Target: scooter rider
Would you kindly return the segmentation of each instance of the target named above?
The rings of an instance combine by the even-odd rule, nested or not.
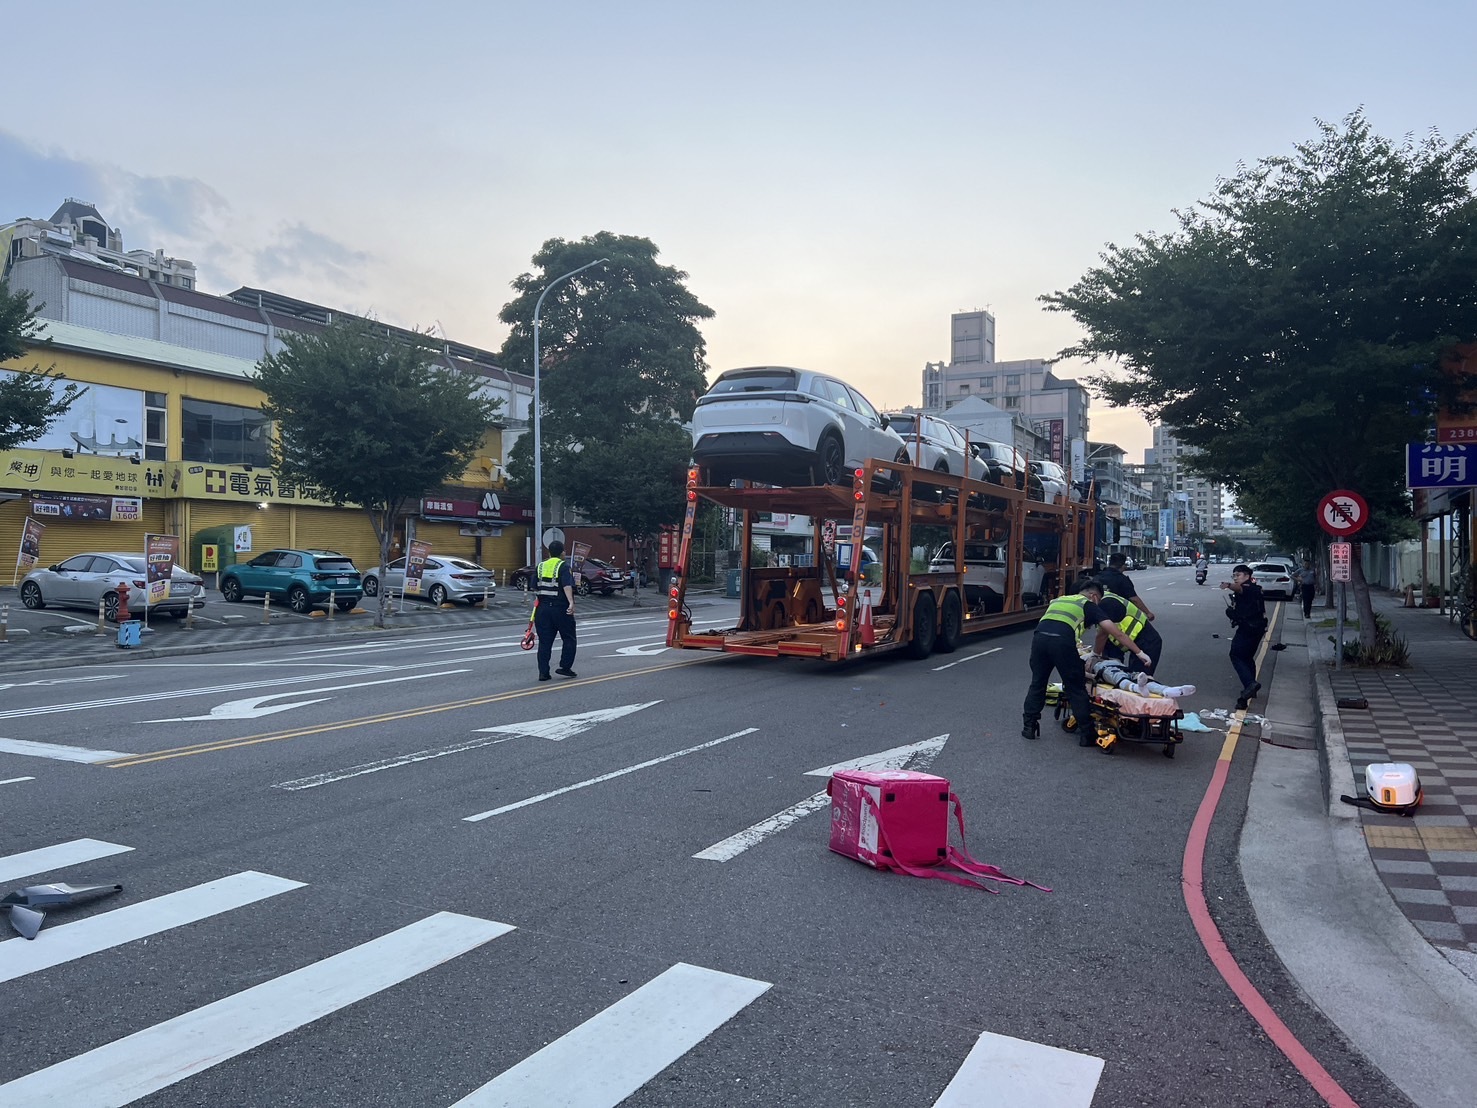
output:
[[[1196,570],[1195,577],[1197,584],[1201,585],[1205,584],[1208,574],[1208,569],[1209,563],[1207,557],[1203,554],[1201,554],[1196,564]]]
[[[1091,704],[1078,644],[1085,626],[1095,624],[1148,667],[1151,661],[1149,655],[1137,649],[1132,639],[1115,625],[1097,604],[1103,594],[1101,583],[1088,577],[1079,583],[1075,594],[1058,598],[1048,605],[1033,635],[1030,659],[1031,683],[1023,705],[1023,738],[1039,738],[1039,720],[1046,703],[1046,688],[1053,669],[1059,674],[1079,729],[1079,745],[1088,746],[1092,741]]]

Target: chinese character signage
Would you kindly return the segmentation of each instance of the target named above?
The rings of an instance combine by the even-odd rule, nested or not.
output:
[[[448,497],[428,497],[421,500],[421,516],[428,520],[441,520],[467,522],[507,523],[520,523],[531,522],[533,518],[532,506],[514,503],[501,498],[497,493],[488,491],[478,500],[463,499]]]
[[[0,451],[0,489],[37,490],[94,495],[165,496],[167,463],[136,461],[131,457],[102,457],[74,452],[70,459],[61,453],[36,450]]]
[[[314,485],[303,485],[278,477],[273,471],[252,466],[184,462],[172,464],[178,467],[177,495],[193,499],[231,500],[254,504],[262,502],[299,503],[328,506],[332,501]]]
[[[1463,443],[1407,444],[1407,488],[1456,488],[1477,485],[1477,445],[1476,441],[1471,445]]]
[[[134,497],[116,497],[45,493],[35,493],[32,498],[31,512],[35,516],[68,521],[137,522],[142,518],[142,499]]]
[[[432,548],[432,543],[421,540],[412,540],[409,544],[405,565],[404,592],[411,595],[420,595],[423,575],[428,557]]]
[[[1453,380],[1464,403],[1477,405],[1477,343],[1455,346],[1441,362],[1443,373]],[[1477,443],[1477,407],[1459,413],[1445,407],[1437,413],[1436,441],[1440,444]]]
[[[179,537],[174,535],[145,534],[147,604],[151,606],[169,598],[173,569],[179,554]]]

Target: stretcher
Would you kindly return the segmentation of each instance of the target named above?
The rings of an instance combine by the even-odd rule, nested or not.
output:
[[[1046,701],[1065,730],[1078,733],[1079,745],[1086,746],[1095,744],[1107,754],[1115,753],[1118,742],[1162,745],[1164,757],[1173,758],[1176,746],[1184,740],[1177,722],[1185,717],[1176,698],[1153,694],[1142,696],[1135,692],[1088,680],[1088,688],[1093,714],[1092,733],[1086,733],[1072,716],[1071,708],[1060,682],[1049,684]]]

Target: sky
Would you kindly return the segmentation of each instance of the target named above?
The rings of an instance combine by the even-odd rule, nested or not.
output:
[[[711,373],[746,364],[789,364],[833,373],[858,386],[881,409],[920,403],[923,363],[948,359],[950,313],[985,307],[997,317],[997,359],[1053,357],[1081,336],[1072,317],[1046,311],[1037,298],[1077,282],[1108,245],[1174,229],[1176,218],[1244,164],[1285,153],[1360,108],[1380,135],[1456,138],[1477,126],[1477,71],[1464,49],[1477,35],[1477,4],[1462,2],[1072,2],[745,0],[382,3],[377,0],[261,0],[251,5],[3,0],[13,44],[0,130],[0,221],[48,216],[69,196],[94,203],[131,249],[155,249],[196,262],[201,290],[218,294],[249,284],[496,350],[508,331],[496,317],[542,242],[608,232],[649,237],[716,316],[702,326]],[[1152,436],[1141,415],[1093,399],[1091,435],[1140,459]],[[1085,380],[1105,368],[1063,360],[1057,373]]]

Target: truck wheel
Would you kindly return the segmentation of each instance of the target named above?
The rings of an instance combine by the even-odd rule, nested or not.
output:
[[[927,657],[934,651],[938,631],[936,603],[931,592],[923,592],[918,596],[914,606],[912,636],[906,649],[910,657],[920,660]]]
[[[951,590],[944,598],[940,616],[938,633],[934,649],[938,653],[951,653],[956,650],[962,637],[963,619],[962,605],[957,592]]]

